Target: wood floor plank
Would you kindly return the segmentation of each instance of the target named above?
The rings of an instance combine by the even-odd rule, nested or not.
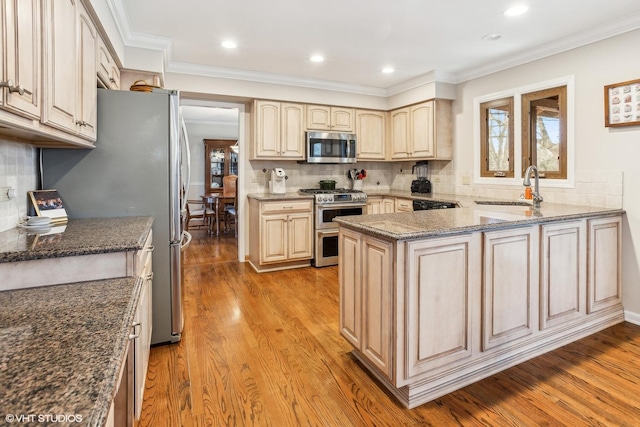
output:
[[[184,260],[185,326],[181,342],[152,348],[140,426],[436,426],[640,426],[640,326],[625,323],[612,327],[413,409],[406,409],[366,371],[350,352],[351,346],[339,335],[337,267],[297,269],[258,274],[247,264],[235,262],[237,247],[233,235],[212,236],[204,231],[197,232]]]

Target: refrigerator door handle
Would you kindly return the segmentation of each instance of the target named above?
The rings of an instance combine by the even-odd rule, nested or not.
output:
[[[181,141],[184,145],[184,150],[186,154],[186,161],[185,159],[186,167],[185,176],[181,177],[185,180],[185,193],[183,197],[181,209],[182,211],[186,211],[186,205],[188,197],[188,193],[190,188],[191,178],[191,168],[190,149],[188,136],[185,121],[181,116],[181,126],[183,138]]]
[[[170,135],[169,148],[170,174],[169,178],[170,228],[170,241],[179,245],[181,238],[181,216],[180,161],[180,136],[179,97],[177,93],[171,93],[169,100]]]
[[[176,342],[180,340],[180,336],[183,328],[182,295],[181,270],[180,264],[181,250],[181,243],[170,244],[171,279],[171,328],[172,342]]]

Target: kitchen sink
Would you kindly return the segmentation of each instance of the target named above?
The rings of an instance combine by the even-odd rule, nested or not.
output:
[[[532,206],[532,203],[524,201],[475,201],[476,204],[481,205],[492,205],[513,206]]]

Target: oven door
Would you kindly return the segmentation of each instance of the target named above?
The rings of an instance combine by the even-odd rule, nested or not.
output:
[[[338,240],[339,228],[323,230],[316,230],[316,243],[315,247],[314,266],[319,267],[338,265]]]
[[[316,212],[316,220],[315,229],[317,230],[336,229],[340,226],[332,221],[334,218],[340,216],[361,215],[365,214],[366,204],[354,203],[337,204],[319,205],[318,204]]]

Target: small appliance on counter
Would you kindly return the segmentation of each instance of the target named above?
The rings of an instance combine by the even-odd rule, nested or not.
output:
[[[412,173],[417,173],[417,179],[412,181],[411,186],[411,193],[431,193],[431,182],[427,179],[428,173],[428,161],[424,160],[422,161],[418,161],[412,168]]]
[[[271,172],[271,178],[269,182],[269,190],[271,194],[286,194],[286,175],[285,171],[281,168],[274,168]]]

